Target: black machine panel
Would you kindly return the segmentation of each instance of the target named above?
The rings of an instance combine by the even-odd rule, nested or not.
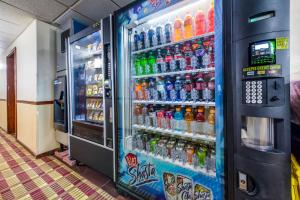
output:
[[[228,150],[234,154],[234,158],[229,158],[229,169],[234,172],[229,180],[235,187],[231,190],[233,194],[230,199],[275,199],[281,200],[290,199],[290,124],[289,101],[289,1],[263,0],[232,0],[233,10],[231,17],[226,18],[228,24],[232,19],[232,48],[226,48],[233,56],[233,60],[227,62],[231,68],[228,81],[230,86],[229,90],[235,91],[229,94],[228,118],[235,122],[228,125],[228,142],[234,141],[234,147]]]
[[[67,93],[66,76],[61,76],[56,79],[55,79],[53,85],[54,83],[54,121],[55,127],[56,129],[64,132],[68,132],[68,119],[67,100]]]

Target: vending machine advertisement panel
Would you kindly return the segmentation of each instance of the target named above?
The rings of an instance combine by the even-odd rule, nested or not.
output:
[[[117,163],[117,188],[141,199],[166,199],[170,200],[193,199],[224,199],[224,131],[223,86],[223,61],[222,4],[222,0],[149,0],[147,1],[138,1],[117,12],[115,18],[116,81],[117,113],[117,140],[118,144]]]

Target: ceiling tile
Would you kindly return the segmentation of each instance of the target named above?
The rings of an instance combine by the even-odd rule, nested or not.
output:
[[[129,4],[130,3],[131,3],[135,0],[111,0],[113,1],[121,7],[123,7]]]
[[[75,19],[85,24],[90,25],[94,23],[94,21],[81,15],[78,13],[72,10],[69,10],[60,17],[56,20],[55,19],[55,23],[60,24],[60,25],[65,24],[68,20],[73,19]]]
[[[108,16],[108,15],[112,13],[119,8],[116,4],[109,0],[84,0],[76,5],[74,8],[77,11],[81,13],[86,16],[87,16],[96,21]]]
[[[0,2],[0,6],[1,10],[0,15],[0,20],[9,22],[18,25],[27,27],[26,26],[33,20],[32,16],[31,16],[25,12],[7,4],[2,2]]]
[[[1,0],[9,4],[17,7],[36,16],[41,19],[51,22],[53,20],[67,9],[67,7],[53,0]]]
[[[74,4],[76,2],[80,0],[56,0],[64,4],[65,5],[70,6]]]

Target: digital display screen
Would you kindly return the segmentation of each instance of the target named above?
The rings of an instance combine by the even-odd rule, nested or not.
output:
[[[276,43],[274,39],[270,40],[257,42],[250,44],[249,52],[250,56],[250,64],[251,66],[258,65],[265,65],[276,64]]]

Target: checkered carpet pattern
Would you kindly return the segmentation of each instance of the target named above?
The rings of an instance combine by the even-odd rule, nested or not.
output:
[[[16,142],[15,138],[0,130],[0,199],[7,200],[21,199],[28,200],[32,199],[37,200],[52,199],[75,200],[93,199],[110,200],[114,199],[113,197],[84,178],[67,166],[52,156],[47,156],[40,159],[35,159],[26,149]]]

